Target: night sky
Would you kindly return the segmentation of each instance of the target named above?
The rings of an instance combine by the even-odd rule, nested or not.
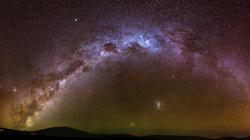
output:
[[[228,0],[107,0],[2,0],[0,4],[0,127],[22,130],[36,130],[49,127],[66,126],[93,133],[102,134],[125,133],[134,135],[165,134],[215,136],[224,136],[231,135],[236,136],[249,135],[250,127],[250,1]]]

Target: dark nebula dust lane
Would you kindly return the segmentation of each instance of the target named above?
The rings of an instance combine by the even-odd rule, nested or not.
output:
[[[250,60],[250,41],[250,3],[246,1],[193,1],[151,0],[121,1],[117,0],[103,1],[42,1],[22,0],[20,1],[5,1],[0,4],[0,42],[0,127],[24,130],[34,130],[56,126],[67,126],[95,133],[125,133],[137,135],[158,134],[178,134],[215,136],[234,135],[247,135],[250,128],[250,88]]]

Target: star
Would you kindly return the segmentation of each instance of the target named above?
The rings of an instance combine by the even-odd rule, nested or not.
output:
[[[76,23],[79,19],[78,18],[74,18],[74,20]]]
[[[12,91],[15,92],[17,92],[17,88],[16,87],[12,87]]]
[[[134,122],[130,122],[130,126],[133,127],[135,127],[135,123]]]

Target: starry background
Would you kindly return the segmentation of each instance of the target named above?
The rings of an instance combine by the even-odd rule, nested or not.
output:
[[[161,134],[180,134],[210,136],[243,135],[249,135],[250,122],[249,118],[250,114],[250,73],[249,69],[250,51],[250,1],[230,0],[209,1],[187,0],[82,0],[71,1],[67,0],[54,1],[48,0],[7,0],[0,3],[0,121],[0,127],[24,130],[34,130],[56,126],[68,126],[89,132],[101,134],[126,133],[136,135]]]

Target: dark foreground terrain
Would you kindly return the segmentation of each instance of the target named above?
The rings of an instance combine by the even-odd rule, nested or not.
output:
[[[124,134],[104,135],[100,135],[92,134],[82,131],[70,128],[64,127],[56,127],[52,128],[49,128],[36,131],[20,131],[0,128],[0,139],[28,139],[45,139],[49,138],[56,139],[84,139],[99,139],[103,138],[114,139],[156,139],[177,140],[250,140],[250,137],[239,138],[233,137],[210,138],[205,137],[191,136],[181,136],[161,135],[152,135],[140,137]]]

